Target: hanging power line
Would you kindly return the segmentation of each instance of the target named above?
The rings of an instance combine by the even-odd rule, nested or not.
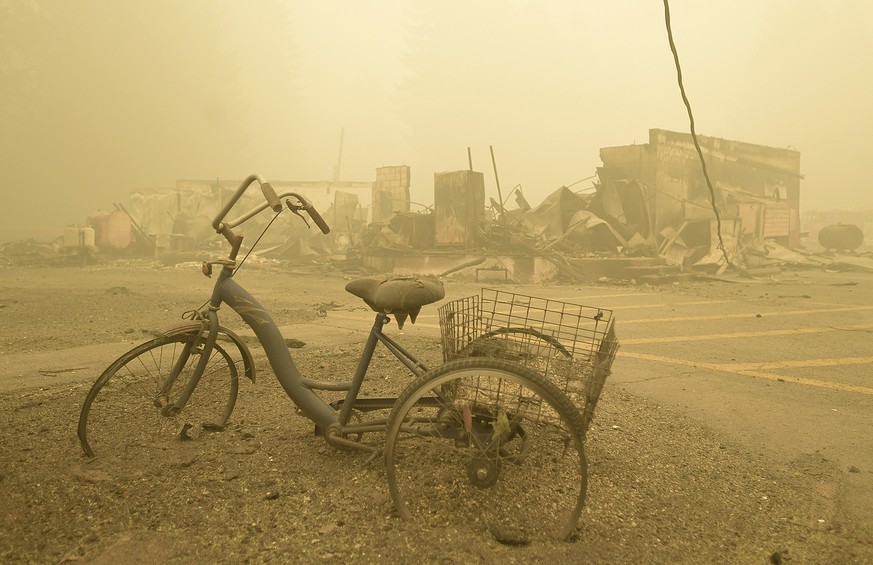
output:
[[[697,137],[692,109],[684,88],[681,68],[678,55],[672,35],[669,5],[668,0],[664,0],[665,20],[666,27],[669,44],[674,60],[677,73],[677,79],[682,99],[687,111],[690,123],[690,131],[694,145],[700,160],[704,177],[709,190],[712,209],[715,215],[717,226],[718,247],[721,251],[728,266],[733,266],[727,254],[722,237],[721,230],[721,218],[716,203],[715,192],[707,170],[705,159]]]

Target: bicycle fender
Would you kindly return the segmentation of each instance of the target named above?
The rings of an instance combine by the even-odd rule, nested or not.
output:
[[[234,343],[238,350],[243,361],[244,367],[244,373],[254,384],[256,373],[252,353],[240,336],[231,330],[225,327],[220,325],[218,329],[218,335],[217,340],[223,340],[222,336]],[[182,334],[194,332],[198,333],[206,329],[206,324],[203,322],[192,321],[179,324],[159,332],[162,335],[170,337]]]

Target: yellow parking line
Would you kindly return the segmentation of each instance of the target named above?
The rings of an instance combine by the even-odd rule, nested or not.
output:
[[[714,300],[712,301],[695,301],[671,303],[648,304],[632,305],[624,305],[611,308],[611,309],[623,311],[633,309],[660,308],[682,306],[693,306],[717,304],[732,303],[737,302],[733,300]]]
[[[653,304],[625,305],[619,306],[612,306],[606,309],[623,309],[658,308],[677,306],[702,305],[732,303],[738,302],[735,300],[697,300],[699,301],[675,302],[677,303],[660,302]],[[604,295],[577,297],[543,297],[549,300],[560,301],[565,301],[576,304],[584,304],[592,299],[609,299],[619,297],[644,297],[650,295],[638,294],[626,294]],[[655,297],[662,298],[658,295],[651,295]]]
[[[543,297],[552,300],[558,300],[578,303],[581,301],[587,301],[591,299],[611,298],[622,297],[645,297],[650,296],[655,298],[662,299],[664,295],[653,293],[649,294],[645,293],[616,293],[614,294],[588,295],[574,295],[570,297]]]
[[[821,367],[860,364],[866,364],[873,363],[873,357],[852,357],[850,358],[814,359],[804,360],[798,360],[767,362],[730,364],[731,367],[741,371],[750,370],[792,368]]]
[[[851,304],[833,302],[817,301],[811,301],[806,304],[835,307],[833,306],[839,307],[850,306]]]
[[[718,364],[639,353],[623,351],[620,356],[644,360],[661,362],[671,364],[709,369],[715,371],[725,372],[740,375],[760,378],[777,381],[782,381],[845,392],[854,392],[873,396],[873,388],[837,383],[787,375],[782,375],[755,370],[747,369],[748,364]],[[869,363],[872,358],[845,358],[841,364],[856,363]],[[808,366],[813,366],[817,360],[807,361]],[[833,360],[827,360],[834,364]]]
[[[700,341],[773,336],[810,334],[846,330],[861,330],[873,328],[873,324],[862,324],[860,325],[850,325],[839,328],[831,327],[802,328],[773,330],[754,332],[739,332],[716,334],[690,335],[663,337],[633,338],[626,338],[620,340],[623,345],[632,345]]]
[[[663,318],[652,318],[625,320],[619,320],[620,325],[652,323],[659,323],[683,321],[700,321],[730,319],[746,318],[753,317],[755,314],[748,312],[743,313],[690,316],[683,316]],[[770,311],[763,314],[769,317],[774,317],[815,314],[873,310],[873,306],[851,306],[850,307],[819,309],[800,310],[788,311]]]

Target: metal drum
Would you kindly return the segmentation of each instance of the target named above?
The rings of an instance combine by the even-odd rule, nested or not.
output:
[[[851,224],[837,224],[824,227],[818,233],[818,240],[820,244],[827,249],[850,250],[855,250],[863,244],[864,238],[864,233],[858,226]]]

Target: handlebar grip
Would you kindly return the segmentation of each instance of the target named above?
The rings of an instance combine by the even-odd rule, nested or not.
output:
[[[280,212],[283,208],[283,206],[275,191],[268,181],[261,184],[261,188],[264,196],[270,207],[276,212]]]
[[[305,209],[313,221],[319,228],[323,234],[327,234],[330,232],[330,228],[328,225],[316,209],[310,203]]]

